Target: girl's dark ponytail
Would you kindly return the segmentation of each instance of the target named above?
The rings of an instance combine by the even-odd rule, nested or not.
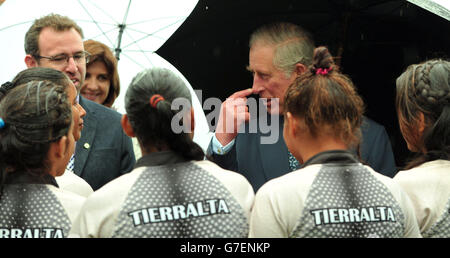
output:
[[[189,160],[202,160],[204,157],[204,153],[200,146],[191,139],[188,134],[184,133],[174,133],[173,128],[166,126],[162,126],[164,127],[163,131],[167,133],[162,135],[164,135],[164,141],[169,147],[173,151],[184,157]],[[166,125],[171,125],[172,118],[179,112],[174,112],[174,111],[170,102],[163,99],[157,103],[155,108],[157,112],[161,114],[164,119],[160,122]]]
[[[127,115],[135,133],[144,148],[151,146],[161,150],[167,147],[188,160],[200,160],[204,159],[204,153],[200,146],[195,143],[191,138],[189,133],[184,130],[181,132],[176,132],[172,126],[172,122],[178,116],[190,111],[191,101],[190,93],[184,82],[169,70],[160,68],[155,68],[142,71],[132,81],[127,90],[125,98],[125,104]],[[188,100],[189,108],[183,107],[179,110],[173,110],[172,103],[178,98],[182,98]]]

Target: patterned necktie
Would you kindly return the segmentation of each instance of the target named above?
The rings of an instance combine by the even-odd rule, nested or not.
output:
[[[289,150],[288,153],[289,166],[291,170],[292,171],[296,170],[300,168],[300,165],[298,161],[292,154]]]
[[[75,154],[73,154],[70,159],[67,165],[66,169],[73,172],[74,170],[74,158]]]

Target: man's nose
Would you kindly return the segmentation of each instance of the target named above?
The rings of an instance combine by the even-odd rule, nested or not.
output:
[[[253,91],[254,94],[258,94],[264,90],[263,84],[259,78],[255,75],[253,78],[253,83],[252,87]]]
[[[79,103],[77,106],[77,107],[79,110],[80,116],[81,118],[85,116],[86,115],[86,111],[85,110]]]
[[[69,72],[74,73],[77,71],[78,71],[77,63],[75,61],[73,57],[70,57],[68,60],[68,62],[66,66],[65,71]]]

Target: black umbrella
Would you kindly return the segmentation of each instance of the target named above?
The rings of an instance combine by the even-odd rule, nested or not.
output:
[[[248,38],[251,32],[262,24],[275,21],[286,21],[298,24],[314,34],[315,44],[328,46],[332,54],[337,57],[336,61],[341,65],[342,70],[352,78],[366,102],[368,116],[385,126],[391,139],[398,165],[402,165],[407,151],[399,130],[394,106],[395,88],[395,78],[410,64],[434,57],[448,57],[450,53],[450,23],[443,18],[404,0],[393,0],[389,1],[375,0],[312,0],[308,1],[284,0],[270,1],[266,0],[252,1],[214,1],[200,0],[191,14],[181,26],[157,52],[172,64],[187,78],[194,89],[202,89],[202,98],[217,97],[223,100],[234,92],[252,86],[252,78],[245,68],[248,64]]]

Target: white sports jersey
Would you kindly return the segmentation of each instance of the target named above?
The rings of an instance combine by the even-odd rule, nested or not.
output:
[[[237,173],[222,169],[210,161],[186,161],[172,152],[158,152],[143,157],[136,163],[136,167],[133,171],[114,180],[92,194],[87,200],[73,226],[71,235],[83,237],[190,237],[194,238],[203,237],[248,237],[248,220],[254,197],[253,189],[246,179]]]
[[[450,160],[434,160],[436,161],[427,162],[410,170],[400,171],[394,178],[401,186],[409,196],[413,204],[419,227],[423,237],[450,237]]]
[[[80,195],[84,197],[88,197],[90,194],[94,192],[91,186],[82,178],[77,175],[73,172],[68,170],[66,170],[64,174],[55,178],[58,185],[60,189],[66,190]]]
[[[393,180],[374,171],[370,167],[362,165],[349,151],[327,151],[317,154],[304,164],[303,168],[267,182],[256,194],[250,222],[250,237],[346,237],[420,237],[413,210],[410,201],[407,196]]]
[[[60,238],[67,237],[71,227],[72,222],[80,210],[85,198],[78,195],[58,188],[54,178],[50,176],[46,176],[38,178],[27,175],[23,175],[10,180],[4,186],[3,192],[0,198],[0,238]]]

